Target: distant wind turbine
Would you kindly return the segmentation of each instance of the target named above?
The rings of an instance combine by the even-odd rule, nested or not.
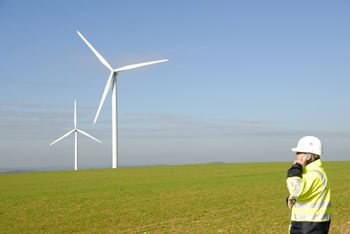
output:
[[[112,162],[113,168],[118,168],[118,163],[117,161],[118,157],[118,135],[117,104],[117,82],[116,78],[119,72],[128,70],[144,66],[162,62],[169,61],[167,59],[149,62],[130,65],[125,66],[117,69],[113,69],[108,63],[92,46],[78,31],[77,32],[98,58],[111,72],[103,93],[101,101],[95,118],[94,123],[95,124],[102,106],[110,88],[113,81],[112,96]]]
[[[83,134],[91,138],[100,143],[102,142],[98,140],[91,136],[85,132],[77,128],[76,111],[76,102],[75,100],[74,107],[74,126],[75,128],[64,135],[60,138],[50,144],[51,145],[52,145],[64,138],[68,136],[72,133],[75,132],[75,170],[77,170],[78,156],[78,138],[77,134],[78,132]]]

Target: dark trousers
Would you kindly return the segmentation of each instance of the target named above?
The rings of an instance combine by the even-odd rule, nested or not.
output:
[[[328,234],[331,220],[324,222],[300,222],[292,221],[291,224],[290,230],[290,234]]]

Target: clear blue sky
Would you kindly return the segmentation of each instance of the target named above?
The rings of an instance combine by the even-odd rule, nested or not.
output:
[[[101,140],[101,144],[79,134],[79,168],[111,167],[111,91],[107,97],[96,125],[92,124],[110,72],[96,57],[75,31],[80,31],[85,37],[114,68],[136,63],[165,59],[170,61],[120,73],[118,79],[119,149],[119,166],[163,164],[182,164],[216,162],[255,162],[294,161],[294,156],[291,150],[302,136],[313,135],[320,138],[324,145],[324,160],[349,160],[350,124],[350,91],[350,1],[138,1],[1,1],[0,8],[0,168],[74,168],[74,135],[70,136],[50,147],[49,144],[73,128],[73,102],[77,101],[78,128]]]

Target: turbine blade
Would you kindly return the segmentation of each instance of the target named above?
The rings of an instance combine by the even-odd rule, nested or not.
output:
[[[74,126],[76,130],[77,127],[76,114],[76,102],[75,100],[74,107]]]
[[[77,129],[77,131],[95,140],[99,142],[99,143],[103,143],[85,132],[81,130]]]
[[[144,66],[153,64],[163,62],[168,61],[168,59],[163,59],[165,60],[161,60],[149,62],[142,63],[130,65],[125,66],[114,70],[114,72],[119,72],[132,69]]]
[[[105,99],[111,86],[112,80],[114,73],[115,72],[111,72],[111,73],[107,82],[102,98],[98,109],[97,113],[95,117],[94,124],[95,124],[101,109]]]
[[[85,42],[90,48],[99,59],[102,63],[103,64],[112,71],[113,71],[113,69],[103,57],[98,53],[86,39],[81,35],[79,31],[76,32],[79,34],[79,35]]]
[[[74,129],[72,130],[61,137],[55,141],[50,144],[51,145],[52,145],[62,139],[68,136],[76,130]]]

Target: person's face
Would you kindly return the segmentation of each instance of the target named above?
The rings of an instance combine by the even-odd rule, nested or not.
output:
[[[307,154],[302,152],[296,152],[295,157],[298,159],[299,158],[303,159],[302,158],[306,157],[307,159]]]

